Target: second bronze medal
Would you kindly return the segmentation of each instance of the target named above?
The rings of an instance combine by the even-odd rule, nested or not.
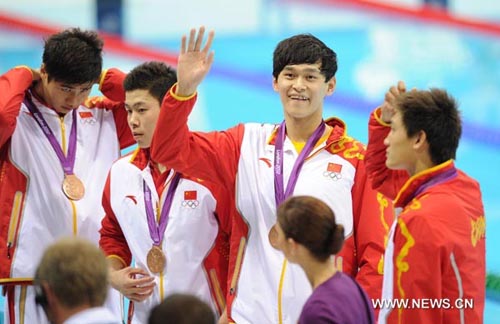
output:
[[[153,246],[149,251],[147,255],[147,265],[149,269],[152,273],[160,273],[165,269],[166,265],[166,259],[165,255],[161,249],[161,248],[157,246]]]
[[[82,182],[76,175],[72,174],[68,175],[65,175],[62,185],[62,189],[65,195],[70,199],[75,201],[78,200],[82,199],[85,193],[85,188]]]

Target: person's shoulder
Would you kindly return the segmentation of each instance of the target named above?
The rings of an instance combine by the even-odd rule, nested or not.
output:
[[[306,302],[302,310],[299,320],[299,324],[318,323],[328,323],[328,319],[333,315],[331,307],[327,299],[323,298],[315,298],[314,291],[313,294]]]
[[[139,157],[137,157],[140,152],[139,153],[137,149],[129,152],[123,155],[118,158],[112,163],[111,170],[113,172],[124,172],[125,169],[129,169],[130,167],[137,168],[137,166],[134,166],[134,161]]]
[[[357,290],[358,285],[356,281],[351,277],[343,272],[337,271],[333,277],[328,280],[325,284],[324,291],[329,293],[330,295],[332,290],[335,290],[336,292],[335,296],[350,295],[352,290]]]
[[[406,241],[413,240],[417,237],[426,237],[426,240],[419,240],[420,245],[437,247],[442,245],[442,238],[447,236],[443,232],[447,232],[446,223],[444,223],[438,218],[436,216],[445,211],[428,206],[416,210],[409,206],[397,217],[398,231],[398,236],[400,235],[405,238]],[[410,202],[415,205],[417,202]]]
[[[330,302],[321,294],[313,292],[313,293],[310,297],[306,302],[304,306],[304,311],[308,311],[311,313],[317,313],[325,311],[330,309]]]
[[[224,190],[219,185],[213,182],[203,179],[195,177],[189,175],[181,174],[181,179],[186,182],[190,184],[188,185],[193,188],[194,191],[195,189],[202,190],[206,191],[205,190],[213,194],[213,193],[217,192],[221,192]]]

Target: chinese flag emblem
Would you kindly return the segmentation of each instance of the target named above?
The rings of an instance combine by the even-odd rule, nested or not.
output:
[[[92,112],[88,111],[81,111],[83,112],[79,112],[80,118],[84,119],[87,118],[92,118],[93,116]]]
[[[195,190],[191,190],[193,191],[184,191],[184,200],[197,200],[197,191]]]
[[[332,163],[328,163],[327,170],[329,172],[340,173],[342,169],[342,165],[340,164]]]

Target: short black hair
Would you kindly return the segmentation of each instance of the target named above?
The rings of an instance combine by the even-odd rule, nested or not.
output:
[[[52,35],[45,40],[43,55],[42,59],[49,81],[53,80],[71,85],[77,85],[89,83],[95,83],[99,79],[102,69],[102,56],[103,42],[97,33],[93,31],[84,31],[78,28],[71,28]]]
[[[174,69],[162,62],[156,61],[150,61],[137,66],[128,73],[124,81],[124,91],[131,91],[141,89],[148,90],[149,93],[158,100],[160,104],[161,104],[167,92],[177,81],[176,71]]]
[[[433,88],[424,92],[416,90],[404,93],[397,97],[396,108],[401,114],[403,124],[406,129],[408,137],[415,136],[419,131],[424,131],[429,145],[429,152],[432,162],[437,165],[455,158],[462,131],[462,125],[460,113],[456,100],[443,89]]]
[[[209,306],[209,305],[194,295],[176,293],[169,296],[151,310],[148,321],[148,324],[161,324],[165,323],[180,324],[216,324],[216,319],[215,314]]]
[[[309,64],[313,64],[320,63],[321,74],[325,76],[325,82],[328,82],[331,78],[335,76],[337,69],[337,56],[335,52],[316,37],[310,34],[299,34],[283,40],[276,47],[273,54],[273,77],[277,79],[282,70],[288,65]]]

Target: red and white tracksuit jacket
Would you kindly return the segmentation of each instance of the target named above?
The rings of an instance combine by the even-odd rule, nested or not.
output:
[[[197,296],[209,304],[216,313],[220,314],[225,306],[226,282],[229,253],[229,244],[228,240],[230,228],[229,217],[225,216],[228,205],[224,202],[229,198],[222,189],[199,179],[182,176],[174,195],[163,240],[161,246],[167,261],[165,271],[159,274],[149,274],[155,277],[156,286],[152,295],[143,302],[135,303],[132,323],[146,323],[151,309],[172,293],[189,293]],[[133,257],[136,266],[149,272],[146,257],[153,243],[149,232],[144,200],[143,181],[146,182],[151,191],[153,207],[159,214],[174,172],[171,170],[163,174],[163,178],[153,177],[149,162],[149,155],[146,149],[137,149],[132,155],[123,157],[114,163],[110,171],[103,195],[103,204],[106,214],[102,222],[100,245],[108,257],[116,257],[126,266],[130,265]]]
[[[79,235],[98,244],[100,223],[104,213],[100,203],[106,177],[112,162],[120,156],[120,149],[132,144],[134,140],[126,122],[126,112],[121,110],[90,109],[84,106],[77,107],[76,122],[78,123],[76,156],[74,170],[85,186],[85,197],[78,201],[70,201],[64,194],[61,188],[64,176],[63,170],[54,150],[27,108],[22,102],[26,91],[32,85],[32,73],[27,67],[17,67],[0,76],[0,277],[0,283],[7,291],[6,315],[11,314],[10,321],[30,323],[38,323],[33,288],[26,286],[31,284],[36,267],[46,247],[62,236]],[[65,153],[73,119],[71,113],[61,117],[53,110],[41,102],[34,96],[33,101],[43,115]]]
[[[285,263],[283,254],[273,249],[268,240],[268,233],[276,220],[273,165],[274,155],[274,141],[277,125],[263,124],[241,124],[224,132],[192,133],[188,131],[187,120],[197,97],[177,98],[171,90],[164,100],[151,148],[152,160],[169,165],[175,169],[219,184],[235,191],[234,209],[239,213],[232,219],[231,249],[228,282],[228,311],[230,319],[238,323],[296,323],[304,303],[311,293],[311,287],[303,271],[298,265]],[[347,240],[343,249],[336,259],[337,266],[358,280],[371,297],[378,297],[381,293],[384,244],[384,237],[392,220],[392,210],[388,201],[367,185],[364,167],[364,148],[362,144],[346,135],[344,122],[332,118],[327,122],[333,129],[329,137],[319,141],[316,147],[306,160],[299,175],[294,195],[311,195],[323,200],[334,210],[338,222],[344,225]],[[284,144],[284,183],[288,182],[289,174],[298,155],[288,137]],[[167,145],[169,150],[162,150]]]
[[[457,168],[451,160],[421,172],[409,178],[408,173],[402,170],[390,170],[385,166],[386,148],[383,141],[391,129],[380,120],[380,111],[376,109],[369,120],[369,142],[367,152],[366,166],[374,187],[393,199],[395,207],[401,210],[392,227],[385,257],[383,300],[395,299],[399,302],[408,304],[399,308],[384,307],[380,311],[379,323],[482,323],[485,297],[485,217],[479,184]],[[430,181],[448,172],[457,173],[453,177],[434,185],[428,186]]]

